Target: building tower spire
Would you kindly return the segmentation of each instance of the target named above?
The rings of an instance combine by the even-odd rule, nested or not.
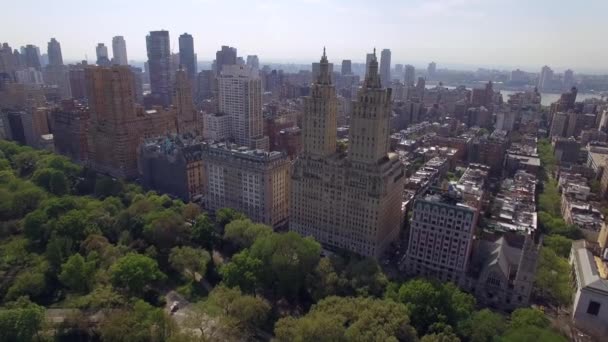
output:
[[[366,70],[365,87],[368,88],[381,88],[381,81],[378,72],[378,63],[376,54],[376,50],[374,47],[372,58],[369,64],[368,70]]]
[[[328,85],[332,84],[331,77],[329,70],[329,63],[326,54],[326,50],[324,46],[323,50],[323,54],[322,57],[320,61],[320,70],[319,75],[317,81],[318,84],[324,85]]]

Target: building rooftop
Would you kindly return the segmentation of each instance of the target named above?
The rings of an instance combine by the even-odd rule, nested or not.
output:
[[[594,256],[590,249],[587,248],[586,240],[579,240],[572,243],[571,256],[573,260],[573,264],[578,282],[581,289],[587,288],[601,293],[608,296],[608,281],[605,276],[606,274],[606,263],[597,256]]]
[[[535,176],[522,170],[518,170],[513,178],[506,179],[502,182],[500,191],[496,196],[494,200],[494,204],[491,210],[491,218],[485,228],[492,231],[510,231],[526,233],[533,233],[537,228],[537,218],[535,198],[536,183],[537,181]]]

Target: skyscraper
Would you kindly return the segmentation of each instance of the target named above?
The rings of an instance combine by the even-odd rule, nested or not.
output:
[[[25,60],[25,65],[28,67],[33,68],[39,71],[41,70],[41,65],[39,57],[38,49],[35,45],[27,44],[23,52]]]
[[[85,67],[85,75],[90,111],[90,121],[88,143],[90,164],[96,171],[107,173],[115,177],[129,178],[138,176],[137,159],[137,150],[142,138],[175,132],[175,115],[171,112],[161,110],[145,111],[135,103],[133,88],[134,81],[133,74],[128,66],[115,66],[110,67]]]
[[[237,65],[237,52],[236,48],[227,46],[222,46],[220,50],[216,52],[216,58],[215,63],[216,71],[216,75],[220,75],[221,71],[222,71],[224,66],[229,65]]]
[[[553,80],[554,75],[553,71],[550,67],[546,65],[542,67],[540,75],[539,74],[538,87],[539,91],[547,90],[551,88]]]
[[[231,129],[231,136],[238,145],[268,150],[268,137],[263,137],[262,98],[262,88],[261,79],[257,70],[241,65],[223,65],[221,74],[218,78],[218,84],[219,94],[218,99],[219,111],[228,115]]]
[[[344,75],[348,75],[352,74],[352,64],[351,60],[343,60],[342,63],[341,70],[341,74]]]
[[[60,43],[55,38],[51,38],[47,45],[47,51],[49,58],[49,64],[44,69],[44,79],[46,84],[59,86],[61,99],[68,99],[72,97],[69,76],[69,70],[63,63],[61,48]]]
[[[257,55],[248,55],[246,64],[251,68],[259,69],[259,60]]]
[[[192,88],[187,70],[180,68],[176,73],[175,80],[175,84],[173,88],[173,99],[172,104],[176,109],[177,129],[178,133],[201,131],[199,126],[198,128],[198,117],[194,106]]]
[[[170,73],[171,67],[171,62],[170,43],[169,32],[165,30],[151,32],[146,38],[147,51],[151,93],[155,103],[164,106],[168,106],[171,102],[171,77]]]
[[[126,43],[123,36],[115,36],[112,40],[113,62],[115,64],[124,65],[128,65],[128,60],[127,56]]]
[[[391,109],[391,90],[382,87],[378,73],[378,63],[374,52],[371,59],[364,84],[353,103],[348,154],[336,150],[336,128],[337,100],[335,87],[332,82],[327,58],[324,52],[320,62],[320,75],[312,86],[311,96],[304,98],[303,124],[304,149],[295,162],[291,185],[292,193],[290,204],[290,229],[306,236],[312,236],[326,247],[337,249],[343,248],[362,255],[379,258],[394,239],[398,237],[402,220],[401,201],[405,172],[396,155],[388,152],[389,144],[389,125]]]
[[[51,38],[47,46],[47,51],[49,58],[49,65],[57,66],[58,65],[63,65],[63,62],[61,48],[60,44],[55,38]]]
[[[409,65],[405,65],[404,80],[404,84],[407,86],[414,86],[416,81],[415,74],[415,67],[411,65],[407,64]]]
[[[427,68],[428,77],[431,78],[433,78],[435,76],[436,72],[436,63],[434,62],[430,62]]]
[[[395,66],[395,70],[396,76],[395,74],[394,78],[398,78],[399,77],[403,74],[404,70],[404,65],[402,64],[396,64]]]
[[[563,89],[569,89],[575,85],[574,74],[574,72],[570,69],[569,69],[564,72],[563,85]]]
[[[179,58],[181,67],[185,70],[189,80],[190,84],[194,84],[197,72],[197,64],[196,57],[194,52],[193,37],[189,33],[185,33],[179,36]]]
[[[391,81],[391,53],[390,49],[383,49],[381,53],[380,68],[380,77],[381,81],[385,86],[389,86]]]
[[[111,65],[111,61],[110,61],[107,47],[103,43],[99,43],[96,47],[96,56],[97,58],[96,63],[100,66],[109,66]]]

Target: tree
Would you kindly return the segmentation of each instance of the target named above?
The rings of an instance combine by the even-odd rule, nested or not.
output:
[[[196,281],[198,277],[203,278],[206,273],[208,264],[211,259],[210,254],[204,250],[185,246],[183,247],[176,247],[172,248],[169,257],[169,262],[174,269],[192,281]]]
[[[186,341],[198,341],[202,342],[213,341],[227,340],[228,335],[230,335],[233,331],[227,331],[218,320],[207,312],[208,310],[207,302],[202,302],[195,303],[191,305],[186,313],[186,316],[183,322],[184,327],[196,331],[199,338],[193,339],[189,336],[185,336]]]
[[[544,237],[543,242],[544,246],[548,248],[553,250],[556,254],[562,257],[567,257],[569,256],[572,244],[572,240],[560,235],[549,235]]]
[[[52,230],[59,236],[67,237],[78,243],[86,237],[87,233],[86,231],[89,226],[89,213],[85,210],[78,210],[74,209],[69,211],[63,215],[60,216],[57,220],[52,223]]]
[[[49,182],[49,191],[57,196],[61,196],[69,193],[70,189],[69,183],[64,173],[60,171],[54,171],[51,175]]]
[[[235,288],[231,289],[223,286],[218,286],[211,292],[207,301],[208,311],[216,316],[219,320],[223,328],[232,334],[240,335],[241,339],[246,339],[251,336],[261,327],[266,323],[271,308],[267,301],[260,298],[242,294],[240,290]]]
[[[467,322],[463,323],[460,329],[464,335],[468,337],[471,342],[491,342],[495,336],[501,335],[504,331],[506,327],[503,317],[487,309],[483,309],[483,310],[475,312]]]
[[[499,342],[564,342],[568,341],[566,338],[558,334],[547,329],[543,329],[536,326],[525,326],[515,329],[511,329],[498,339]]]
[[[177,245],[183,244],[187,239],[188,233],[186,229],[185,222],[180,214],[170,209],[166,209],[164,210],[156,211],[149,213],[144,216],[145,224],[143,230],[144,235],[147,241],[155,245],[160,251],[167,250]]]
[[[97,178],[95,185],[95,196],[99,198],[104,198],[110,196],[118,196],[123,190],[123,184],[118,180],[103,176]]]
[[[254,243],[257,238],[268,235],[272,233],[272,228],[262,224],[257,224],[248,219],[235,219],[225,226],[224,238],[233,243],[240,248],[248,248]]]
[[[188,203],[183,207],[182,211],[182,215],[184,219],[188,221],[193,220],[199,216],[200,214],[200,207],[196,204],[192,203]]]
[[[313,272],[307,277],[307,289],[315,301],[318,301],[326,297],[334,295],[341,295],[348,284],[348,280],[345,278],[340,276],[334,267],[331,259],[327,257],[323,257],[319,261]]]
[[[41,242],[42,244],[46,242],[48,238],[48,233],[46,227],[46,223],[48,218],[44,210],[38,209],[25,216],[23,223],[24,234],[30,241],[35,242]]]
[[[416,341],[416,332],[409,324],[408,311],[404,304],[385,299],[384,300],[360,297],[348,298],[331,296],[318,302],[305,316],[297,319],[290,317],[280,319],[275,326],[275,334],[278,341],[375,341]]]
[[[362,296],[367,296],[369,295],[378,297],[382,296],[388,283],[388,280],[386,276],[382,271],[376,260],[371,258],[366,258],[360,259],[357,257],[352,257],[346,268],[345,273],[350,282],[354,294]]]
[[[156,308],[141,300],[137,300],[132,308],[112,311],[101,323],[99,329],[103,341],[130,342],[165,341],[177,330],[175,324],[162,308]]]
[[[216,221],[222,228],[226,226],[226,225],[234,220],[243,220],[247,218],[245,215],[233,209],[229,208],[223,208],[216,211]]]
[[[241,291],[248,293],[254,293],[260,282],[259,280],[262,270],[262,261],[256,258],[250,256],[250,252],[246,249],[234,255],[230,261],[230,262],[222,266],[219,271],[222,277],[222,280],[225,285],[229,287],[239,287]]]
[[[456,327],[465,320],[470,317],[473,312],[475,304],[475,300],[472,296],[461,291],[454,285],[449,283],[443,285],[438,283],[423,279],[414,279],[403,284],[396,295],[398,300],[406,305],[412,318],[412,323],[419,333],[423,334],[428,332],[430,327],[434,324],[441,323]]]
[[[561,306],[565,306],[569,304],[571,299],[572,289],[570,285],[570,267],[567,259],[559,257],[552,249],[546,248],[542,248],[541,250],[535,283],[535,288],[538,295],[543,298]]]
[[[256,239],[250,250],[250,255],[262,261],[263,268],[261,277],[261,281],[267,289],[276,289],[279,295],[285,296],[289,298],[295,298],[300,291],[304,288],[307,275],[313,271],[320,259],[321,245],[310,237],[304,238],[294,232],[289,232],[282,234],[273,233]]]
[[[516,328],[520,328],[526,326],[535,326],[541,328],[545,328],[549,327],[550,322],[543,312],[539,310],[532,308],[519,308],[511,313],[511,320],[509,326],[511,329]]]
[[[135,253],[130,253],[116,261],[110,268],[110,275],[113,285],[118,287],[125,288],[132,294],[141,294],[144,288],[154,281],[162,280],[166,277],[159,269],[156,261],[146,256]]]
[[[424,335],[420,340],[420,342],[460,342],[460,340],[455,334],[451,333],[448,333],[443,332],[439,333],[436,333]]]
[[[16,301],[9,303],[4,307],[0,307],[0,341],[20,341],[25,342],[34,341],[34,337],[37,336],[43,325],[44,321],[44,308],[31,302],[23,296]]]
[[[36,298],[43,294],[46,290],[47,283],[46,280],[46,273],[49,269],[48,262],[47,262],[41,258],[37,258],[36,265],[20,272],[15,279],[13,283],[9,288],[5,298],[12,300],[16,299],[22,296],[28,296],[31,298]]]
[[[193,243],[195,243],[208,250],[212,250],[217,243],[218,239],[218,235],[216,231],[213,223],[206,214],[202,214],[197,216],[195,222],[190,231],[190,238]]]
[[[67,261],[63,264],[58,278],[62,283],[73,291],[78,292],[87,292],[90,288],[92,280],[92,277],[95,271],[95,262],[86,262],[84,258],[78,253],[69,257]]]

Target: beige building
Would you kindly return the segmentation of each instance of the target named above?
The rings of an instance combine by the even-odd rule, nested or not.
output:
[[[133,85],[133,74],[128,66],[114,66],[110,67],[87,67],[85,73],[90,110],[90,119],[88,141],[88,151],[90,164],[96,171],[109,174],[115,177],[126,178],[138,177],[137,158],[138,145],[145,139],[168,133],[174,133],[176,120],[174,112],[158,108],[146,110],[135,104]]]
[[[289,159],[284,153],[255,150],[221,143],[219,144],[205,144],[202,148],[202,156],[203,174],[205,178],[203,202],[205,208],[212,211],[228,207],[243,213],[253,221],[263,223],[276,228],[287,224],[289,205],[290,172],[291,164]]]
[[[192,87],[186,71],[180,68],[175,75],[175,81],[173,89],[173,94],[172,105],[175,107],[177,123],[176,124],[178,133],[185,133],[189,132],[201,134],[202,133],[202,129],[199,116],[195,108],[192,93]]]
[[[269,144],[268,137],[263,135],[262,98],[262,83],[257,69],[252,69],[243,65],[224,65],[218,78],[218,86],[219,94],[218,99],[219,111],[227,115],[230,121],[231,137],[237,145],[258,149],[269,150]]]
[[[336,150],[336,130],[337,100],[335,88],[332,82],[328,60],[324,53],[319,65],[319,75],[312,87],[310,96],[305,98],[302,132],[303,152],[295,162],[291,185],[290,229],[306,236],[312,236],[326,247],[336,249],[343,248],[365,256],[380,257],[393,240],[398,237],[402,222],[401,202],[404,182],[404,170],[396,155],[389,152],[389,126],[391,99],[391,90],[382,87],[378,73],[378,63],[374,53],[370,61],[366,79],[353,104],[348,154]]]

